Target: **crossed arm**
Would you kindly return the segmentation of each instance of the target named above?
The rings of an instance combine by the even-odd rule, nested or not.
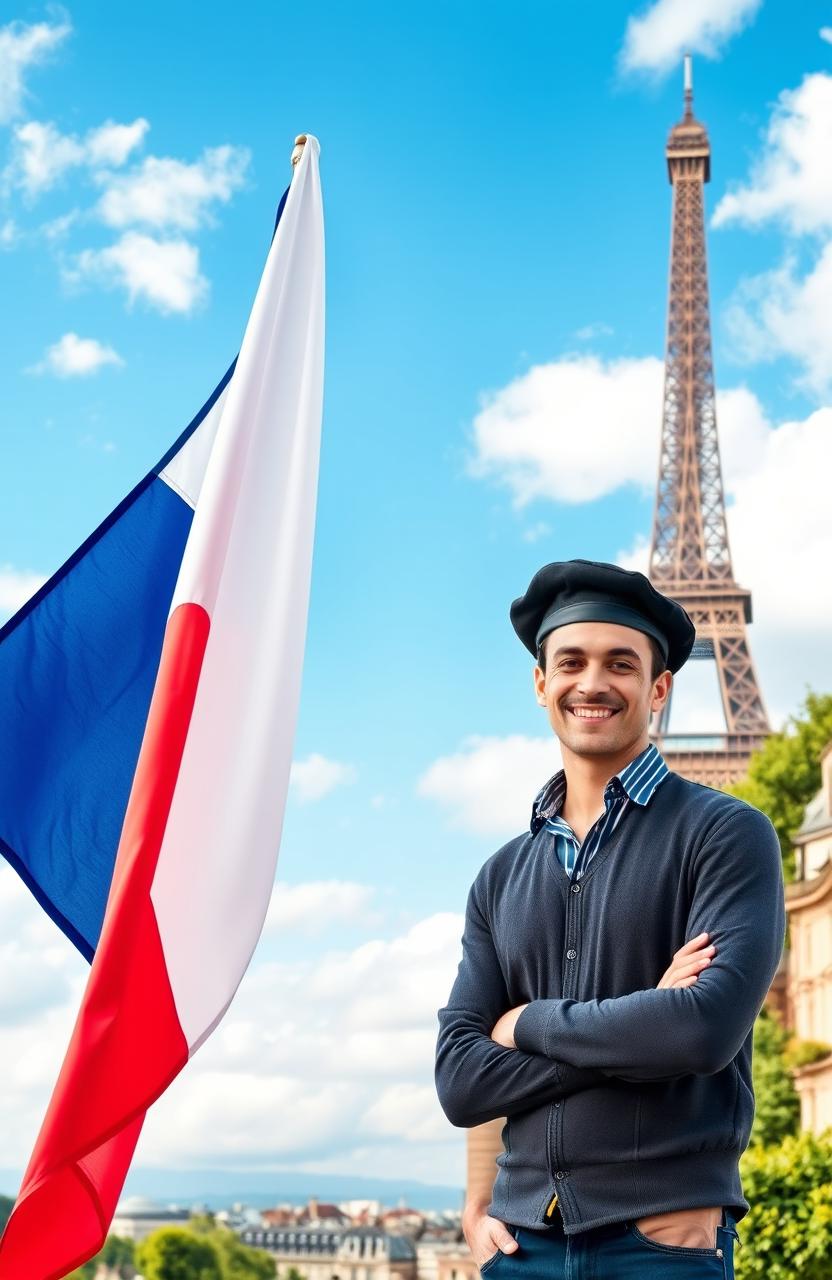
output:
[[[453,1126],[471,1127],[558,1099],[578,1089],[607,1081],[600,1070],[576,1068],[538,1052],[504,1047],[491,1038],[491,1030],[511,1005],[488,922],[479,906],[476,880],[468,895],[462,941],[463,956],[446,1006],[438,1011],[440,1027],[436,1050],[435,1079],[440,1105]]]
[[[534,999],[522,1011],[514,1024],[514,1050],[493,1041],[491,1031],[510,1004],[489,927],[478,901],[476,880],[469,894],[463,938],[463,957],[447,1005],[440,1011],[435,1076],[439,1101],[452,1124],[469,1127],[545,1103],[614,1078],[637,1083],[719,1071],[736,1055],[753,1025],[781,958],[785,924],[782,865],[778,840],[769,819],[752,807],[733,810],[707,837],[695,860],[695,884],[686,931],[688,939],[707,929],[718,951],[714,961],[692,986],[649,989],[602,1000]]]

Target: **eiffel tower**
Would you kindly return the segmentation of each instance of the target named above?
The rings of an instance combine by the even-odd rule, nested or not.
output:
[[[706,129],[693,115],[691,59],[685,56],[684,119],[672,128],[666,150],[669,178],[673,188],[672,231],[662,436],[648,574],[655,587],[684,605],[695,623],[696,641],[691,658],[715,661],[725,725],[723,733],[669,734],[670,698],[651,726],[651,735],[672,769],[689,778],[718,788],[744,775],[751,752],[765,741],[769,727],[748,645],[747,626],[752,620],[751,593],[735,582],[729,548],[716,421],[704,223],[704,185],[710,179],[710,147]]]

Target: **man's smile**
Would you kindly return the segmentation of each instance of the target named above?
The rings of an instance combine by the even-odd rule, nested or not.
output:
[[[574,705],[566,708],[571,714],[577,718],[588,720],[606,720],[611,718],[622,708],[598,707],[579,705]]]

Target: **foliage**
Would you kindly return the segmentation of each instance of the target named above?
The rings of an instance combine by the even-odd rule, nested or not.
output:
[[[79,1268],[71,1272],[66,1278],[66,1280],[94,1280],[98,1269],[98,1260],[95,1258],[89,1260]]]
[[[789,718],[784,729],[769,736],[762,747],[752,754],[746,776],[726,790],[762,810],[769,816],[777,831],[783,854],[785,880],[794,880],[795,864],[792,840],[803,819],[805,808],[821,786],[820,754],[832,737],[832,694],[818,694],[807,688],[807,694],[796,715]]]
[[[162,1228],[153,1233],[137,1248],[136,1266],[146,1280],[274,1280],[276,1274],[275,1261],[268,1252],[244,1245],[233,1231],[216,1225],[212,1214],[194,1216],[186,1228]],[[201,1251],[201,1262],[181,1244],[183,1236]]]
[[[4,1195],[0,1195],[0,1231],[4,1228],[10,1215],[15,1202],[13,1198],[10,1198]]]
[[[213,1243],[186,1228],[164,1227],[153,1232],[136,1247],[136,1267],[146,1280],[223,1280],[219,1258]]]
[[[832,1045],[825,1042],[810,1040],[801,1040],[793,1038],[786,1047],[785,1061],[790,1068],[798,1068],[819,1061],[832,1053]]]
[[[737,1225],[741,1245],[734,1250],[735,1273],[738,1280],[829,1280],[832,1254],[832,1131],[830,1127],[819,1138],[807,1131],[787,1137],[780,1145],[749,1147],[741,1159],[741,1173],[744,1192],[750,1206],[749,1212]]]
[[[755,1111],[749,1146],[769,1146],[798,1131],[800,1120],[800,1100],[788,1068],[786,1053],[790,1041],[789,1032],[784,1028],[778,1015],[770,1006],[764,1004],[755,1022],[753,1043],[752,1078],[755,1097]]]
[[[212,1212],[208,1211],[202,1214],[192,1214],[188,1223],[188,1228],[199,1235],[203,1235],[210,1234],[216,1227],[215,1217]]]
[[[124,1280],[131,1280],[135,1273],[135,1243],[129,1239],[112,1235],[108,1236],[102,1249],[95,1261],[102,1263]]]
[[[274,1280],[276,1273],[275,1259],[268,1252],[244,1245],[232,1231],[222,1228],[218,1228],[212,1233],[210,1238],[218,1252],[223,1280]]]
[[[124,1280],[131,1280],[135,1275],[135,1245],[132,1240],[112,1235],[107,1238],[101,1251],[68,1276],[66,1280],[94,1280],[101,1264],[106,1265],[112,1275],[117,1276]]]

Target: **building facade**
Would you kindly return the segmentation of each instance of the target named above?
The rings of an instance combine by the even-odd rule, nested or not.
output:
[[[239,1232],[240,1238],[244,1244],[267,1251],[275,1257],[277,1280],[285,1280],[292,1267],[306,1280],[417,1280],[417,1257],[414,1242],[410,1239],[371,1227],[343,1231],[320,1228],[285,1228],[251,1227]]]
[[[795,837],[797,879],[786,886],[786,901],[791,937],[787,983],[788,1024],[799,1039],[832,1043],[832,745],[830,741],[821,757],[822,783],[819,791],[807,807],[803,822]],[[832,1125],[832,1058],[831,1054],[794,1071],[795,1084],[801,1098],[801,1127],[818,1135]]]

